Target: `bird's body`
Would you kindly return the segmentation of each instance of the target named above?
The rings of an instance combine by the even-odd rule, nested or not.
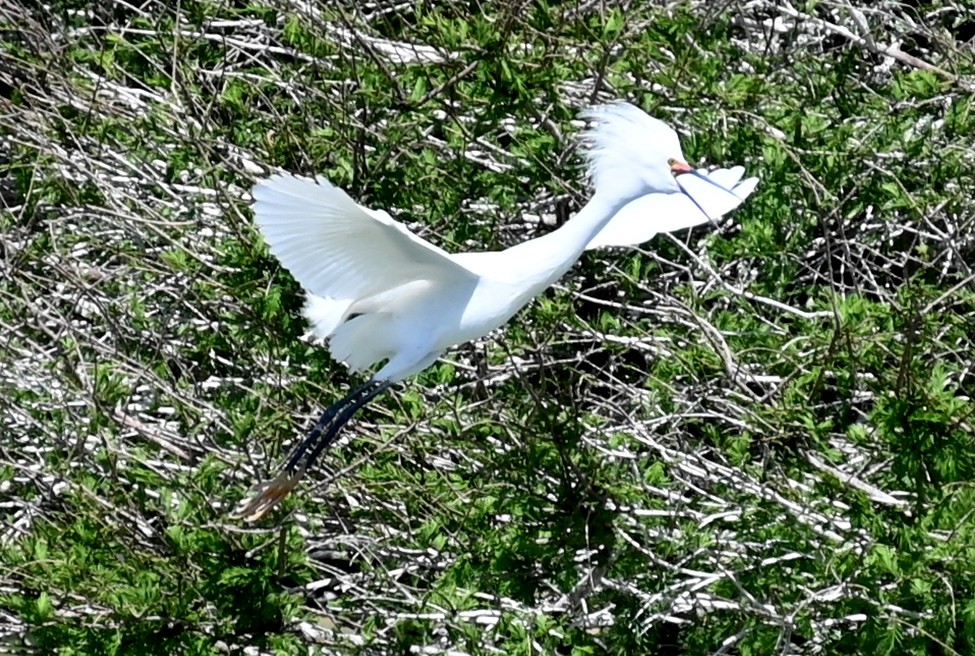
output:
[[[560,278],[588,248],[642,243],[662,229],[674,230],[713,220],[737,206],[755,188],[755,178],[739,182],[743,168],[696,173],[685,164],[676,132],[631,105],[623,103],[589,109],[585,115],[596,120],[598,126],[587,134],[589,167],[596,191],[579,213],[556,231],[501,251],[451,254],[418,237],[384,212],[366,209],[322,177],[316,181],[278,174],[258,184],[253,191],[256,221],[272,252],[309,293],[304,313],[316,337],[328,341],[331,355],[357,372],[386,361],[370,381],[327,410],[310,435],[295,452],[281,476],[262,487],[240,514],[255,519],[287,494],[300,476],[356,409],[390,385],[425,369],[451,346],[476,339],[505,324],[526,304]],[[702,179],[695,192],[687,191],[676,173]]]

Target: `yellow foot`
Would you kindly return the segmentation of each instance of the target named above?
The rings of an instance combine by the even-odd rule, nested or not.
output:
[[[283,500],[292,490],[303,476],[303,469],[296,472],[290,473],[284,470],[272,480],[258,484],[252,488],[248,496],[244,498],[230,516],[234,519],[242,519],[248,522],[253,522],[261,518],[264,514]]]

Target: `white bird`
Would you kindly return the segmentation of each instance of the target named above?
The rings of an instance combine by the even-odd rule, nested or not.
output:
[[[280,173],[258,183],[253,190],[255,220],[270,250],[308,293],[304,313],[316,337],[327,341],[332,357],[359,372],[385,360],[385,364],[367,381],[326,410],[306,438],[297,447],[277,477],[257,486],[234,514],[253,522],[284,498],[357,410],[392,385],[430,366],[447,348],[481,337],[506,323],[526,304],[560,278],[588,248],[641,244],[658,232],[678,230],[718,218],[739,205],[755,189],[757,178],[741,179],[744,169],[695,170],[686,164],[677,135],[668,125],[623,102],[589,108],[582,115],[597,124],[584,135],[589,147],[585,153],[595,192],[588,203],[559,229],[502,251],[450,254],[414,234],[383,211],[367,210],[321,176],[315,181]]]

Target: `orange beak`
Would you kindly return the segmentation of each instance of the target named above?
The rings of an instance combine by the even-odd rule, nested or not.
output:
[[[687,163],[672,158],[668,160],[668,165],[670,166],[672,174],[675,175],[692,172],[694,169]]]

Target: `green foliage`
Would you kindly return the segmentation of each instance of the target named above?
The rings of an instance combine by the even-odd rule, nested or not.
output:
[[[0,234],[1,415],[4,427],[2,581],[4,632],[46,654],[395,653],[437,649],[474,654],[971,653],[975,644],[975,456],[973,415],[972,156],[971,66],[948,36],[964,18],[948,6],[922,15],[881,3],[865,14],[875,44],[896,43],[961,79],[883,58],[827,26],[860,33],[861,23],[814,2],[800,3],[804,21],[766,16],[749,3],[421,2],[372,11],[344,1],[303,10],[284,2],[83,3],[59,0],[2,29],[0,90],[10,109],[0,120]],[[499,249],[545,232],[580,208],[589,193],[573,153],[576,111],[592,101],[625,98],[679,127],[688,161],[745,166],[762,180],[756,195],[716,227],[657,239],[643,249],[587,253],[557,289],[547,292],[496,337],[458,350],[371,407],[273,518],[254,528],[226,517],[247,487],[270,474],[313,414],[357,382],[321,348],[303,341],[302,289],[262,246],[243,198],[262,168],[325,175],[365,205],[383,209],[448,250]]]

